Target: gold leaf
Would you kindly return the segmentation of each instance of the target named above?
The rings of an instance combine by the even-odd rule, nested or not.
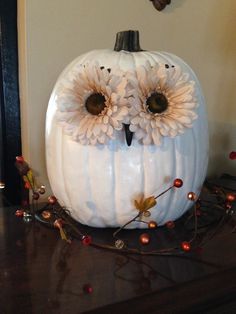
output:
[[[68,239],[65,232],[61,226],[60,229],[59,227],[61,239],[67,241],[69,243],[71,243],[70,239]]]
[[[140,211],[141,212],[142,212],[146,211],[155,206],[157,202],[156,201],[154,196],[152,196],[145,199],[141,199],[140,201],[135,200],[134,202],[136,209]]]
[[[142,204],[143,200],[142,199],[139,201],[135,200],[134,203],[137,210],[142,211]]]
[[[143,206],[145,211],[155,206],[157,202],[156,201],[154,197],[155,196],[151,196],[151,197],[146,198],[143,203]]]
[[[34,187],[34,180],[32,170],[30,169],[27,173],[27,177],[29,182],[32,187]]]

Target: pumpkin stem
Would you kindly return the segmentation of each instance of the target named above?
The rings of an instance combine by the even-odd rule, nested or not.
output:
[[[116,36],[116,40],[115,44],[114,51],[120,51],[122,50],[132,52],[136,52],[143,51],[140,46],[139,41],[139,33],[138,31],[128,30],[129,31],[124,31],[118,32]]]

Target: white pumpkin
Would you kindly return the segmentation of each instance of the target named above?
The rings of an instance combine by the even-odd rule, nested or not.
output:
[[[184,184],[181,189],[174,188],[159,198],[156,205],[150,210],[151,216],[142,220],[155,220],[159,226],[169,221],[175,220],[188,210],[192,203],[186,196],[191,191],[199,195],[206,173],[208,158],[208,133],[204,99],[198,80],[190,67],[179,58],[169,53],[140,51],[131,47],[130,51],[95,50],[78,57],[63,72],[56,83],[49,102],[46,120],[46,151],[47,169],[51,187],[60,204],[70,210],[72,217],[83,224],[98,227],[114,227],[121,226],[138,214],[133,202],[143,197],[155,196],[173,184],[174,178],[181,178]],[[152,96],[154,92],[156,96],[163,93],[167,101],[167,108],[160,112],[150,112],[150,107],[144,108],[145,104],[143,98]],[[88,98],[94,94],[102,96],[103,106],[98,115],[90,112],[87,103]],[[130,130],[135,132],[130,147],[125,140],[124,124],[130,124]],[[127,228],[148,228],[145,223],[134,221]],[[137,47],[137,33],[129,31],[122,34],[135,36],[134,43]]]

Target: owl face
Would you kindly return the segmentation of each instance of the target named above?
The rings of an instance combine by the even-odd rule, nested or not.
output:
[[[197,118],[196,110],[197,102],[195,97],[194,82],[189,79],[189,75],[181,70],[179,66],[166,64],[151,64],[147,62],[132,69],[125,71],[117,67],[107,68],[96,62],[92,62],[77,65],[61,82],[57,94],[57,119],[62,126],[65,132],[71,136],[73,140],[85,145],[104,144],[110,140],[114,140],[117,131],[124,132],[127,144],[131,145],[133,137],[145,145],[161,145],[163,137],[174,137],[185,132],[186,128],[192,127],[193,120]]]

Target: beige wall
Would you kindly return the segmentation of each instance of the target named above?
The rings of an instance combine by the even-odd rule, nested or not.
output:
[[[228,160],[227,156],[230,151],[236,148],[236,37],[235,33],[236,25],[236,0],[172,0],[172,4],[162,12],[156,11],[149,0],[23,0],[18,0],[19,18],[19,53],[23,151],[24,155],[38,175],[40,181],[48,185],[45,164],[44,137],[45,114],[49,97],[56,79],[67,64],[80,54],[96,48],[113,48],[116,31],[131,29],[139,29],[142,48],[148,50],[158,50],[171,52],[181,57],[194,69],[202,85],[206,100],[209,119],[210,143],[210,152],[209,175],[218,174],[224,171],[236,173],[236,163]]]

